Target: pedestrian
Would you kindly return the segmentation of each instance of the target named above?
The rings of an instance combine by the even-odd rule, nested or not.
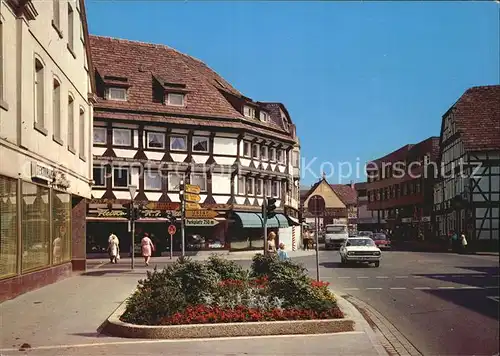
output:
[[[461,253],[466,253],[467,249],[467,247],[468,243],[465,235],[462,231],[461,238]]]
[[[120,257],[119,256],[119,240],[117,236],[113,233],[110,234],[108,241],[108,251],[111,263],[117,263]]]
[[[277,253],[279,260],[284,261],[289,259],[287,252],[285,250],[285,244],[280,242],[278,251]]]
[[[451,233],[452,252],[457,252],[458,250],[458,236],[456,232],[452,230]]]
[[[275,241],[276,235],[277,234],[272,231],[268,234],[267,241],[267,251],[269,254],[273,254],[276,253],[276,245]]]
[[[302,238],[303,244],[303,249],[308,251],[310,234],[309,230],[305,230],[304,233],[303,240]]]
[[[152,241],[149,237],[148,233],[145,233],[143,239],[142,237],[141,244],[142,256],[144,257],[145,265],[149,267],[149,261],[151,257],[152,253],[155,249],[154,245]]]

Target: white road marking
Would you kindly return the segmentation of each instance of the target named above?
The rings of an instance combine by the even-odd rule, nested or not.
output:
[[[149,344],[172,343],[180,343],[202,341],[225,341],[238,340],[255,339],[278,338],[285,338],[308,337],[306,338],[321,336],[337,336],[353,334],[364,334],[364,331],[351,331],[345,332],[319,334],[313,334],[275,335],[253,336],[228,337],[212,338],[179,339],[167,339],[145,340],[126,341],[106,342],[99,343],[77,344],[55,345],[32,347],[28,351],[37,350],[63,349],[70,348],[80,348],[89,347],[110,346],[129,345],[142,344]],[[5,352],[18,351],[19,347],[14,348],[8,348],[0,349],[0,352]]]
[[[487,296],[487,298],[495,301],[499,303],[500,303],[500,296]]]
[[[392,287],[389,289],[394,290],[406,290],[406,287]]]
[[[500,288],[500,286],[487,286],[482,288],[489,289],[496,289]]]
[[[373,287],[375,288],[366,288],[366,290],[381,290],[384,288],[377,288]]]
[[[473,286],[465,286],[457,288],[458,289],[481,289],[481,287]]]
[[[344,290],[359,290],[359,288],[344,288]]]
[[[452,275],[452,278],[462,278],[465,276],[461,275]]]
[[[346,276],[341,276],[337,278],[341,279],[349,279],[352,277]]]
[[[432,277],[439,278],[445,278],[445,275],[432,275]]]
[[[455,289],[455,287],[453,286],[439,286],[438,289]]]
[[[429,290],[432,288],[428,287],[414,287],[415,290]]]
[[[390,277],[384,276],[378,276],[375,278],[380,279],[387,279]]]
[[[402,279],[408,278],[408,276],[395,276],[395,278]]]
[[[366,276],[359,276],[356,278],[361,279],[367,279],[370,277]]]
[[[471,277],[476,278],[483,278],[487,276],[485,275],[471,275]]]

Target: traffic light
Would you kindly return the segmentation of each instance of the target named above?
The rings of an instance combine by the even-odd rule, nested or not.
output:
[[[271,219],[272,218],[276,215],[275,211],[276,207],[276,198],[267,198],[266,209],[266,213],[267,219]]]

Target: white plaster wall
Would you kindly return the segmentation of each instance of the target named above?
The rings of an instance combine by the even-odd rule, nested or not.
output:
[[[184,162],[187,156],[187,154],[179,153],[175,153],[171,152],[170,154],[174,162]]]
[[[292,249],[292,227],[288,227],[286,228],[279,228],[278,232],[279,234],[279,242],[285,244],[285,250],[287,251],[291,251]]]
[[[61,170],[67,174],[71,184],[69,192],[90,198],[90,182],[92,170],[91,142],[92,132],[92,107],[87,100],[90,89],[90,78],[85,66],[85,49],[80,37],[80,23],[76,4],[71,2],[74,12],[74,45],[75,59],[67,48],[67,2],[61,2],[61,29],[64,34],[62,40],[52,26],[52,7],[43,2],[32,2],[38,13],[36,19],[28,22],[16,17],[3,0],[0,7],[2,21],[3,41],[3,100],[8,104],[8,111],[0,107],[0,143],[2,143],[2,160],[10,163],[0,165],[0,173],[29,180],[32,176],[26,174],[26,164],[30,165],[32,159]],[[35,117],[34,92],[34,67],[35,57],[39,58],[44,65],[44,127],[47,131],[46,135],[34,129]],[[55,77],[60,81],[61,103],[61,136],[63,146],[53,140],[53,119],[52,97],[53,81]],[[68,150],[68,96],[70,92],[74,98],[74,145],[76,155]],[[84,110],[85,124],[83,137],[84,149],[80,151],[80,141],[79,110],[80,106]],[[21,157],[28,153],[31,158]]]
[[[151,160],[162,160],[162,159],[165,154],[164,152],[150,151],[144,151],[145,155]]]
[[[92,154],[98,156],[102,156],[106,150],[106,148],[104,147],[94,147],[96,146],[92,147]]]
[[[213,173],[212,176],[212,193],[219,194],[229,194],[230,196],[231,190],[231,177],[232,176],[223,174]]]
[[[116,156],[122,158],[133,158],[137,152],[137,150],[133,149],[125,149],[113,148],[113,150]]]
[[[193,154],[192,155],[192,159],[193,159],[195,163],[206,163],[209,157],[209,155]]]
[[[221,157],[214,155],[214,159],[217,164],[224,165],[232,165],[235,161],[236,157]]]

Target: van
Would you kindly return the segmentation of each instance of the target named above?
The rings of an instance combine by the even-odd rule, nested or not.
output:
[[[327,250],[331,249],[335,249],[339,250],[341,245],[348,239],[348,226],[343,224],[329,224],[325,226],[325,247]]]

